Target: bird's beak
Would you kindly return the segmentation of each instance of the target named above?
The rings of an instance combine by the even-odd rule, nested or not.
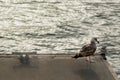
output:
[[[99,43],[99,41],[97,40],[98,45]]]

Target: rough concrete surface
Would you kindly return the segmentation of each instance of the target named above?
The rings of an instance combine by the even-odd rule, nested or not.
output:
[[[93,63],[86,62],[85,58],[75,59],[70,58],[70,56],[68,57],[62,56],[64,57],[46,57],[48,56],[39,57],[35,56],[37,57],[31,57],[30,60],[30,65],[21,64],[18,59],[19,58],[9,58],[11,57],[5,58],[6,57],[2,58],[1,56],[0,61],[0,80],[116,80],[115,78],[108,67],[106,61],[99,57],[94,57],[92,58],[96,61]]]

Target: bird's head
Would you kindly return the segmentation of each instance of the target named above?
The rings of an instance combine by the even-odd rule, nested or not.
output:
[[[22,57],[25,58],[26,56],[27,55],[23,54]]]
[[[99,43],[99,42],[95,36],[93,39],[92,37],[91,43],[95,43],[95,42]]]

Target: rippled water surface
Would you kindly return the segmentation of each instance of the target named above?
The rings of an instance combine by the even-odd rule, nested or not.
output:
[[[59,52],[61,53],[78,52],[82,45],[89,42],[88,41],[92,38],[90,37],[98,37],[100,43],[98,47],[99,49],[102,45],[106,45],[108,50],[108,54],[107,56],[108,60],[118,75],[119,78],[120,70],[120,3],[116,2],[117,3],[106,3],[99,1],[99,3],[89,2],[84,2],[81,0],[35,0],[4,0],[0,0],[0,48],[0,52],[4,52],[23,51],[36,51],[39,53],[48,53],[46,52],[53,53]]]

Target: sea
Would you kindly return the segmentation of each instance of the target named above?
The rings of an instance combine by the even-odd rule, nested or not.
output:
[[[97,48],[98,46],[97,52],[99,52],[100,48],[103,46],[107,46],[107,57],[108,61],[113,68],[114,70],[117,74],[119,79],[120,79],[120,0],[0,0],[0,53],[3,54],[9,54],[13,52],[30,52],[34,51],[38,53],[39,54],[43,53],[45,54],[49,53],[53,54],[55,53],[57,54],[62,53],[69,54],[74,53],[78,53],[82,46],[85,44],[89,43],[92,37],[97,37],[101,44],[97,44]]]

